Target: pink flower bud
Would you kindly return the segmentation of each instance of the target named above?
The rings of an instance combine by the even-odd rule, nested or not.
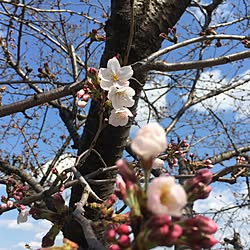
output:
[[[117,196],[119,199],[124,200],[126,199],[127,195],[126,188],[126,184],[123,179],[119,174],[116,178],[115,189],[114,187],[114,192]]]
[[[6,209],[8,207],[6,203],[2,203],[0,206],[1,209]]]
[[[115,240],[116,236],[116,231],[114,229],[111,229],[107,230],[104,234],[105,239],[109,242],[111,242]]]
[[[121,224],[116,230],[117,233],[121,235],[123,234],[127,235],[131,234],[130,233],[129,227],[125,224]]]
[[[87,69],[88,74],[91,75],[98,76],[98,70],[92,67],[91,67]]]
[[[196,199],[206,199],[209,195],[212,189],[212,187],[210,186],[205,186],[207,187],[203,187],[202,190],[201,190],[198,192],[197,193]]]
[[[203,183],[207,185],[212,181],[212,179],[213,175],[211,171],[206,169],[201,169],[196,172],[196,176],[198,179],[198,181]]]
[[[120,246],[123,247],[128,247],[130,244],[130,239],[128,235],[122,234],[124,235],[121,235],[117,241]]]
[[[121,159],[119,159],[116,163],[117,168],[118,166],[118,173],[121,175],[125,182],[129,181],[133,183],[136,183],[137,179],[135,175],[135,172],[131,169],[130,169],[125,161]]]
[[[183,231],[181,227],[179,225],[175,224],[173,224],[169,229],[169,234],[165,237],[164,241],[164,245],[167,246],[171,246],[175,244],[177,240],[181,237]]]
[[[83,101],[87,102],[90,98],[91,97],[90,94],[84,94],[82,97]]]
[[[108,250],[121,250],[121,249],[117,244],[113,244],[109,246]]]
[[[164,39],[167,39],[167,35],[164,33],[160,33],[159,36],[160,37]]]
[[[219,242],[211,235],[205,235],[207,236],[203,238],[203,239],[199,241],[200,245],[202,248],[206,248],[206,249],[210,248]]]
[[[197,227],[199,229],[200,233],[211,234],[215,233],[217,231],[218,227],[216,223],[214,221],[207,217],[200,215],[198,215],[192,218],[188,218],[185,222],[185,225],[189,227]]]
[[[56,168],[52,168],[51,171],[52,173],[57,175],[58,174],[58,170]]]
[[[146,223],[146,224],[149,229],[153,227],[160,227],[164,225],[168,225],[171,221],[171,218],[167,215],[152,215]]]

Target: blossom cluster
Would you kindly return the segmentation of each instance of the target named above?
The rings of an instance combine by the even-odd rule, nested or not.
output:
[[[164,129],[159,124],[148,124],[139,130],[132,142],[131,148],[138,157],[140,161],[140,165],[144,172],[144,183],[141,182],[141,175],[127,162],[121,159],[117,161],[118,174],[113,195],[104,204],[99,206],[106,221],[110,220],[105,233],[105,238],[110,244],[109,250],[132,249],[150,249],[157,246],[165,246],[169,247],[175,245],[188,246],[194,250],[213,247],[218,241],[212,236],[217,230],[217,226],[214,221],[206,217],[199,215],[189,217],[183,214],[186,205],[190,202],[208,197],[211,190],[209,184],[212,180],[212,174],[208,168],[198,169],[193,178],[189,179],[182,185],[176,181],[174,177],[164,174],[150,180],[148,173],[149,173],[155,164],[155,157],[165,150],[167,146],[165,139]],[[131,210],[125,214],[116,214],[111,206],[115,201],[114,194],[126,204]],[[129,236],[133,233],[133,237]]]
[[[6,209],[14,207],[18,209],[17,223],[23,223],[27,221],[29,212],[28,211],[25,205],[19,203],[19,202],[25,195],[26,190],[27,192],[27,187],[19,184],[10,178],[9,177],[6,181],[6,185],[7,197],[5,196],[1,196],[1,200],[2,204],[0,205],[0,209]]]
[[[103,89],[101,90],[107,91],[107,96],[103,97],[109,99],[107,100],[111,102],[113,108],[109,117],[109,124],[110,124],[116,127],[119,126],[124,126],[128,123],[129,117],[133,116],[132,112],[128,108],[133,106],[135,101],[134,101],[133,97],[135,93],[134,89],[129,86],[129,80],[133,74],[133,70],[131,66],[125,66],[121,67],[118,58],[114,57],[107,62],[107,68],[100,68],[99,72],[94,68],[89,68],[87,73],[88,77],[88,81],[81,90],[77,92],[76,97],[76,102],[75,102],[78,107],[83,108],[87,105],[88,100],[92,97],[98,99],[102,99],[103,98],[102,94],[97,90]]]
[[[131,112],[128,108],[133,106],[134,104],[133,96],[136,94],[133,88],[129,87],[129,79],[133,76],[133,71],[131,66],[125,66],[121,67],[119,62],[117,58],[113,57],[112,59],[108,60],[107,68],[101,68],[99,71],[99,76],[101,80],[100,86],[103,90],[108,91],[107,97],[112,103],[113,109],[109,118],[109,124],[110,124],[116,127],[119,126],[125,126],[128,122],[129,117],[133,116]]]

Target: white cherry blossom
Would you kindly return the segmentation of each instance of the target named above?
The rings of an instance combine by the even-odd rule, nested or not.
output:
[[[156,157],[159,154],[165,150],[167,146],[166,142],[166,138],[164,129],[157,123],[150,123],[146,125],[139,129],[134,138],[132,141],[131,146],[132,150],[141,158],[145,160]]]
[[[133,73],[132,67],[130,66],[125,66],[121,67],[117,58],[113,57],[112,59],[108,60],[107,67],[108,68],[101,68],[99,71],[99,77],[101,78],[101,82],[100,84],[101,88],[108,91],[112,86],[120,87],[129,85],[129,81],[128,80],[132,77]]]
[[[127,108],[122,108],[118,109],[114,109],[111,111],[111,115],[109,117],[109,124],[113,125],[115,127],[121,126],[125,126],[128,122],[130,116],[131,118],[133,115],[129,109]]]
[[[108,99],[110,99],[115,110],[116,109],[117,109],[125,107],[132,107],[134,104],[133,96],[135,95],[135,90],[130,87],[124,86],[126,87],[117,88],[114,86],[112,86],[109,91],[108,94]]]
[[[175,182],[175,178],[170,176],[161,176],[153,179],[149,184],[147,191],[147,208],[154,214],[161,215],[180,216],[182,215],[182,211],[184,207],[187,203],[187,196],[183,186]]]

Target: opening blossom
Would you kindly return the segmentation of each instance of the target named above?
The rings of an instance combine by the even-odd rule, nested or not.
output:
[[[170,176],[162,176],[152,180],[149,184],[147,191],[147,206],[148,210],[157,215],[165,215],[176,216],[178,217],[182,215],[182,208],[186,205],[187,201],[187,196],[185,191],[181,185],[175,182],[175,178]]]
[[[118,88],[114,86],[112,86],[109,90],[108,95],[108,99],[111,100],[112,104],[112,105],[114,108],[115,109],[119,109],[125,107],[132,107],[134,104],[133,96],[135,95],[135,90],[130,87],[125,86],[123,87]]]
[[[150,123],[146,125],[139,129],[134,138],[132,141],[131,146],[132,150],[141,158],[147,160],[155,157],[166,149],[167,146],[166,142],[166,138],[164,129],[157,123]]]
[[[129,109],[125,108],[121,108],[119,109],[113,109],[109,118],[109,124],[113,125],[115,127],[121,126],[125,126],[128,122],[129,117],[132,117],[133,115],[131,111]]]
[[[132,77],[133,73],[132,67],[130,65],[121,67],[119,62],[117,58],[113,57],[112,59],[108,60],[107,67],[108,68],[101,68],[99,71],[99,77],[101,78],[101,82],[100,85],[102,89],[109,91],[109,89],[113,86],[120,88],[120,87],[129,85],[129,81],[128,80]]]

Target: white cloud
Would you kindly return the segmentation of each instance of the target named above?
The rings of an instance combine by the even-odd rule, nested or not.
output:
[[[226,92],[210,98],[202,102],[204,104],[198,104],[193,107],[194,109],[199,111],[204,112],[205,110],[204,106],[210,108],[215,111],[216,110],[221,110],[230,111],[235,113],[236,118],[249,117],[250,113],[250,100],[249,96],[250,92],[250,81],[249,81],[239,86]],[[236,78],[229,81],[223,74],[220,70],[212,70],[210,71],[206,71],[201,74],[201,77],[196,86],[196,94],[198,98],[205,95],[211,91],[219,90],[221,87],[228,86],[236,83]],[[248,79],[250,80],[250,70],[248,70],[238,77],[237,81],[242,83]]]
[[[1,219],[0,222],[0,229],[1,227],[4,228],[16,230],[21,230],[30,231],[34,229],[34,227],[32,223],[30,222],[23,223],[19,224],[17,224],[17,221],[13,219]]]

